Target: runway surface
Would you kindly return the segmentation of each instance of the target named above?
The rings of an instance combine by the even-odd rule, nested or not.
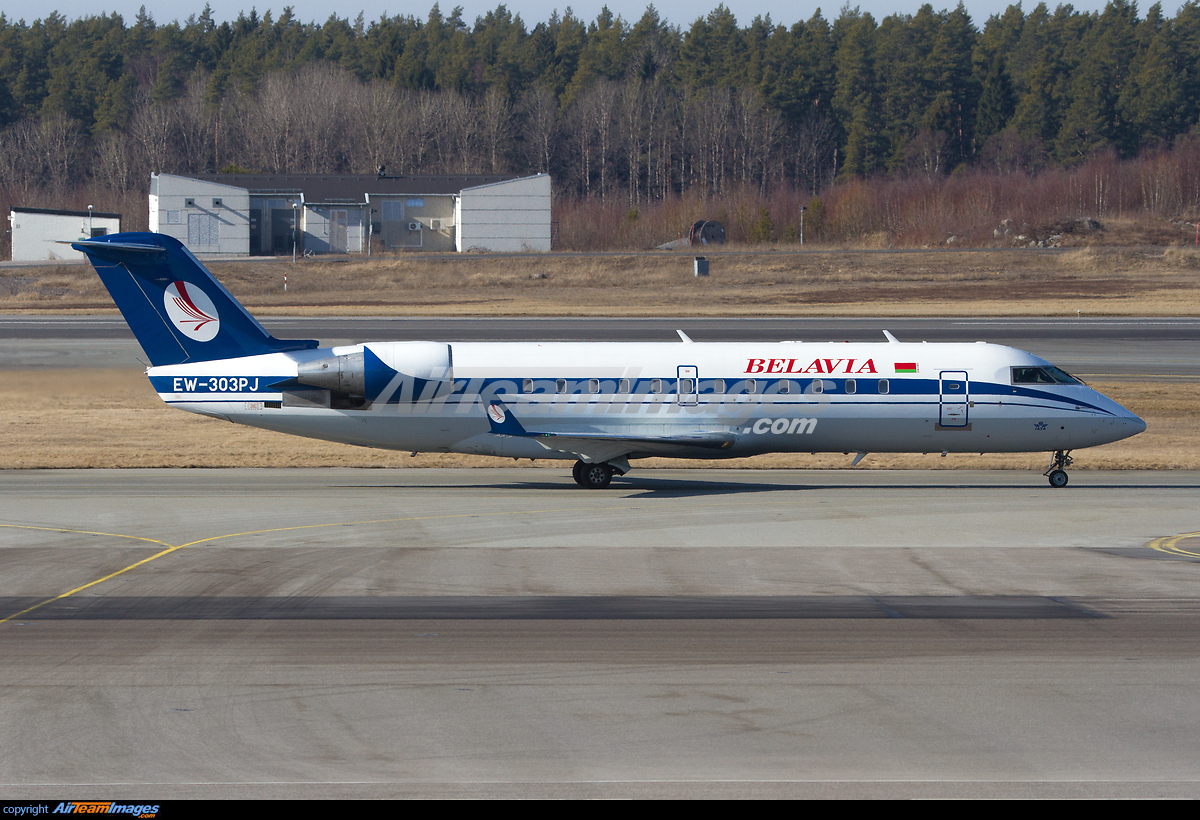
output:
[[[512,341],[677,341],[676,328],[684,329],[695,341],[829,340],[883,341],[882,329],[888,329],[902,341],[985,341],[1011,345],[1047,358],[1067,370],[1087,378],[1200,378],[1200,359],[1194,354],[1200,339],[1200,319],[1149,317],[1095,318],[636,318],[268,317],[261,321],[279,338],[319,338],[324,345],[383,340]],[[115,316],[0,316],[0,364],[5,367],[137,367],[145,358],[122,319]]]
[[[1074,473],[1069,488],[1052,490],[1039,475],[1016,472],[635,471],[606,491],[582,491],[559,469],[502,470],[276,470],[44,471],[0,474],[0,715],[0,793],[11,798],[95,796],[671,796],[1200,796],[1200,473]]]

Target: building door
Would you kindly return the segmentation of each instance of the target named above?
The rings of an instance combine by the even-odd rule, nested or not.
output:
[[[249,253],[252,255],[260,255],[263,253],[262,244],[262,208],[251,208],[249,211]]]
[[[271,211],[271,254],[291,254],[293,249],[293,244],[296,240],[296,210],[290,208],[284,209],[274,207]]]
[[[330,251],[344,253],[347,249],[347,234],[348,210],[331,210],[329,218],[330,230],[330,237],[329,241]]]

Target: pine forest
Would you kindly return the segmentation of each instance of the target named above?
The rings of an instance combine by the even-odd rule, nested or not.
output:
[[[808,241],[905,245],[1010,242],[1002,226],[1149,218],[1181,224],[1200,218],[1200,3],[1190,0],[1168,18],[1158,3],[1141,13],[1135,3],[1113,0],[1100,12],[1016,5],[980,23],[962,7],[875,18],[847,5],[829,20],[819,11],[789,27],[759,17],[744,24],[723,4],[687,25],[662,19],[651,5],[637,21],[603,11],[592,21],[556,14],[546,21],[526,21],[503,6],[473,21],[434,5],[427,15],[300,22],[289,9],[217,23],[209,7],[181,22],[158,23],[143,10],[131,24],[116,14],[68,20],[55,12],[31,23],[0,14],[0,205],[122,211],[128,229],[144,229],[150,173],[372,173],[407,174],[548,172],[553,178],[559,248],[648,248],[678,236],[694,219],[721,218],[736,242],[798,242],[802,207]]]

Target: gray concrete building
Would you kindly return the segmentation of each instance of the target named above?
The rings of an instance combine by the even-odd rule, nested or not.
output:
[[[84,256],[67,245],[59,243],[120,232],[121,214],[87,210],[78,211],[14,206],[10,210],[9,218],[11,233],[11,257],[13,261],[82,260]]]
[[[150,197],[150,230],[174,235],[197,254],[270,255],[296,253],[363,253],[420,251],[550,251],[551,238],[551,188],[549,175],[313,175],[221,174],[191,175],[152,174]]]

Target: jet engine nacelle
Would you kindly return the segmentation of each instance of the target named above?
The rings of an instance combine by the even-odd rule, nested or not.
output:
[[[449,344],[429,342],[389,342],[364,344],[361,351],[299,363],[296,381],[301,384],[356,396],[362,396],[371,401],[393,402],[421,398],[428,382],[453,383],[452,351]]]

